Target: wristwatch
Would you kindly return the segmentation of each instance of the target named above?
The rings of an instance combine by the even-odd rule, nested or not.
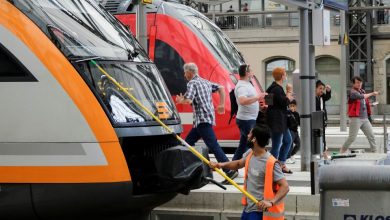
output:
[[[274,206],[274,202],[270,201],[268,202],[270,202],[272,206]]]

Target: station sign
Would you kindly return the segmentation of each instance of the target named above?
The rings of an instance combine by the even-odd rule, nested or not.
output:
[[[330,28],[330,11],[327,9],[313,9],[312,12],[312,33],[313,45],[318,46],[329,46],[330,44],[331,39]]]

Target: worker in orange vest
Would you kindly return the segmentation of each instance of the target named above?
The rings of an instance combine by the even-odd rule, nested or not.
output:
[[[270,131],[268,127],[264,125],[260,125],[253,128],[248,135],[248,146],[251,148],[244,155],[242,159],[229,162],[218,163],[214,162],[210,162],[210,168],[224,168],[226,169],[237,170],[245,166],[244,185],[244,189],[248,191],[248,193],[254,196],[259,201],[256,205],[250,200],[245,197],[242,198],[242,204],[245,206],[240,220],[257,220],[261,219],[266,220],[284,220],[284,203],[283,199],[289,191],[289,186],[283,173],[280,165],[277,161],[266,149],[270,139]]]

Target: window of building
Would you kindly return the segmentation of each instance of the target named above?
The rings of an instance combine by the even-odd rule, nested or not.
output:
[[[295,61],[292,60],[287,58],[276,58],[266,62],[266,75],[265,80],[266,88],[267,88],[271,85],[274,80],[272,74],[273,69],[277,67],[281,67],[285,68],[287,75],[287,82],[292,84],[293,80],[292,73],[295,69]]]
[[[5,47],[0,44],[0,82],[18,82],[33,81],[37,81],[35,77],[11,54]]]
[[[329,84],[331,86],[332,90],[332,97],[327,103],[327,105],[340,105],[341,97],[340,98],[341,93],[340,88],[340,61],[334,57],[326,56],[325,57],[321,57],[316,59],[315,63],[316,69],[316,74],[319,80],[323,81],[325,84]]]

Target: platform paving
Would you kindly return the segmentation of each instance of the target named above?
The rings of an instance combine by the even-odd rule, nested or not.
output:
[[[230,185],[226,185],[227,189],[226,191],[213,184],[209,184],[199,189],[191,191],[189,195],[179,195],[168,203],[154,209],[152,213],[152,220],[163,220],[167,219],[182,220],[239,220],[243,208],[240,202],[242,194],[239,190]],[[310,172],[301,171],[299,151],[294,164],[288,164],[288,166],[294,173],[285,175],[290,186],[290,191],[286,197],[285,204],[286,219],[293,220],[319,220],[319,215],[320,199],[319,195],[311,195],[310,180]],[[330,149],[330,153],[338,151],[348,136],[348,131],[340,131],[340,127],[330,126],[326,128],[326,136],[327,144]],[[376,122],[373,127],[377,142],[380,152],[384,152],[384,130],[381,124],[381,117],[375,117]],[[355,141],[352,145],[350,149],[363,149],[367,152],[371,152],[367,139],[360,130]],[[233,148],[239,145],[237,141],[221,141],[221,146]],[[241,169],[238,176],[235,180],[239,185],[243,185],[243,169]],[[218,181],[223,181],[223,178],[214,172],[214,178]],[[212,153],[210,154],[210,160],[216,161]],[[205,146],[200,140],[196,145]],[[390,157],[388,157],[386,164],[390,164]],[[228,158],[231,159],[233,155],[228,153]],[[337,121],[335,118],[332,122]],[[387,132],[390,132],[389,128]]]
[[[345,131],[340,131],[340,127],[326,127],[326,141],[328,148],[332,151],[339,151],[339,150],[347,138],[349,133],[349,128]],[[363,132],[360,129],[355,141],[353,143],[350,148],[353,149],[365,149],[366,153],[370,151],[369,143]],[[384,131],[383,127],[373,127],[373,129],[377,145],[380,152],[384,152]],[[232,152],[232,148],[236,148],[238,146],[238,142],[235,140],[225,140],[223,141],[219,141],[220,145],[223,147],[226,152]],[[195,145],[202,146],[206,146],[201,140]],[[386,132],[390,134],[390,125]]]

